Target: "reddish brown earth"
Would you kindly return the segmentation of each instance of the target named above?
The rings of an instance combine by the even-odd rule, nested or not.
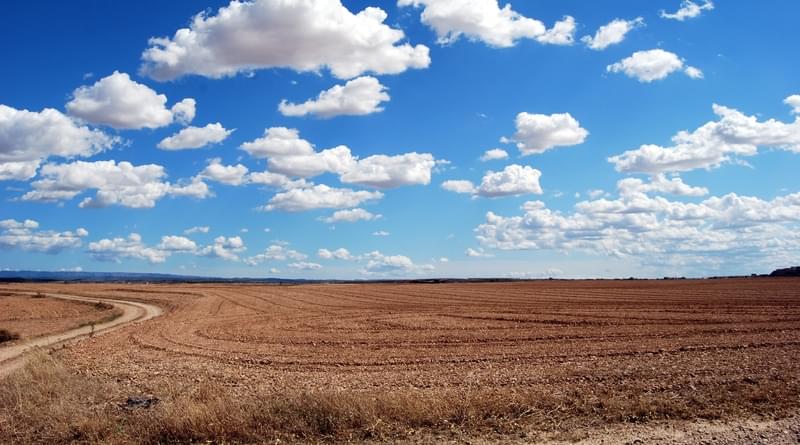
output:
[[[0,286],[0,328],[19,334],[21,340],[62,332],[76,327],[93,323],[112,318],[120,314],[111,306],[75,301],[71,301],[46,297],[35,297],[31,295],[14,293],[6,291]]]
[[[792,278],[649,281],[550,281],[454,284],[376,284],[280,286],[258,285],[8,285],[4,289],[44,291],[142,301],[164,307],[164,316],[69,346],[58,356],[75,375],[114,382],[121,394],[149,393],[163,397],[206,384],[234,399],[315,393],[338,394],[340,399],[380,402],[392,396],[421,411],[441,413],[442,419],[405,419],[392,413],[384,433],[396,438],[400,431],[450,431],[519,440],[536,437],[583,439],[591,431],[609,426],[705,419],[713,421],[770,420],[794,415],[800,405],[800,279]],[[333,429],[332,436],[363,437]]]

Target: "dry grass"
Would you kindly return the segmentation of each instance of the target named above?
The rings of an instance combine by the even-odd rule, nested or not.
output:
[[[532,389],[441,391],[400,390],[380,392],[328,391],[265,393],[254,392],[235,396],[221,384],[205,383],[165,388],[157,405],[147,409],[131,409],[123,406],[128,395],[114,381],[78,376],[50,355],[39,353],[24,368],[0,383],[0,444],[56,444],[79,443],[100,444],[229,443],[265,443],[280,439],[285,442],[352,441],[390,441],[423,437],[533,437],[542,432],[560,432],[570,438],[583,428],[624,422],[635,423],[657,420],[708,418],[714,419],[753,414],[774,416],[788,413],[796,407],[800,389],[797,382],[775,381],[732,382],[712,392],[698,391],[696,396],[680,399],[666,399],[655,394],[632,395],[624,390],[607,393],[591,393],[578,389],[559,394]]]

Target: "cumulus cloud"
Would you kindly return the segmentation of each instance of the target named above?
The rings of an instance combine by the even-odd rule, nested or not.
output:
[[[22,200],[33,201],[52,202],[71,199],[88,190],[96,190],[95,196],[86,198],[80,203],[80,207],[105,207],[111,205],[118,205],[134,208],[147,208],[154,207],[156,201],[166,196],[187,196],[202,199],[211,195],[206,184],[196,179],[186,184],[173,184],[163,181],[166,175],[163,166],[152,164],[136,166],[124,161],[117,163],[112,160],[91,162],[79,161],[67,164],[47,164],[40,169],[41,178],[31,183],[33,189],[22,196]]]
[[[783,256],[800,248],[800,238],[796,235],[800,218],[800,192],[768,200],[731,193],[723,196],[712,196],[700,202],[673,201],[654,194],[665,190],[691,196],[704,195],[705,189],[691,188],[676,180],[666,185],[662,179],[652,184],[622,180],[618,185],[620,193],[617,199],[599,199],[579,202],[572,213],[565,214],[548,208],[542,201],[529,201],[522,206],[523,215],[507,217],[488,212],[484,223],[474,229],[477,238],[484,247],[509,250],[526,249],[544,249],[568,252],[579,251],[621,257],[637,257],[644,261],[665,263],[694,259],[702,263],[711,258],[726,261],[768,260],[772,256]]]
[[[103,239],[89,244],[87,251],[91,257],[99,261],[107,261],[119,263],[126,259],[136,259],[148,261],[153,264],[165,262],[169,257],[175,254],[184,254],[214,258],[218,258],[229,261],[240,261],[238,254],[247,250],[241,237],[216,237],[211,244],[203,246],[184,236],[170,235],[162,236],[159,244],[149,246],[144,243],[141,236],[137,233],[131,233],[127,238],[118,237]],[[207,233],[209,228],[204,226],[187,229],[184,233]]]
[[[81,86],[73,92],[72,99],[65,105],[69,114],[96,125],[104,125],[119,129],[159,128],[170,124],[174,121],[189,123],[195,116],[195,101],[189,97],[170,108],[166,108],[167,97],[142,84],[133,81],[128,74],[116,71],[110,75],[99,80],[90,86]]]
[[[442,183],[441,186],[443,189],[451,192],[463,194],[472,194],[476,193],[476,187],[471,181],[467,180],[447,180]]]
[[[446,190],[454,192],[492,198],[506,196],[512,196],[526,194],[543,194],[539,182],[542,172],[529,166],[521,166],[513,163],[499,172],[489,171],[483,177],[480,185],[476,187],[470,181],[462,180],[455,180],[445,181],[441,186]]]
[[[221,164],[221,159],[217,158],[213,158],[199,176],[200,178],[207,179],[226,184],[235,186],[240,185],[246,182],[248,178],[248,168],[241,164],[227,166]]]
[[[705,0],[703,4],[699,5],[693,1],[689,0],[683,0],[680,7],[675,13],[668,13],[661,9],[660,15],[662,18],[678,20],[679,21],[683,21],[690,18],[694,18],[700,16],[703,10],[713,10],[714,6],[711,0]]]
[[[184,230],[184,234],[204,233],[208,233],[210,231],[210,227],[208,226],[195,226],[188,229]]]
[[[434,269],[434,265],[419,265],[414,263],[409,257],[402,255],[386,255],[378,251],[372,251],[362,256],[366,261],[366,265],[360,270],[364,274],[371,275],[375,274],[380,275],[399,275],[413,273],[420,273]]]
[[[164,251],[175,252],[195,252],[199,246],[192,240],[182,236],[177,236],[171,235],[169,236],[163,236],[160,243],[157,248]]]
[[[54,254],[66,249],[80,246],[83,238],[89,235],[87,230],[79,228],[74,231],[67,231],[61,232],[36,230],[40,227],[37,221],[28,219],[21,221],[7,219],[0,221],[0,249],[19,249],[24,251],[39,252]]]
[[[335,188],[322,184],[286,190],[279,193],[272,197],[264,209],[268,211],[279,210],[292,212],[305,211],[315,209],[356,207],[364,202],[381,199],[383,194],[377,191],[356,191],[345,188]]]
[[[542,190],[539,183],[539,179],[541,175],[540,171],[529,166],[523,166],[512,164],[498,172],[490,171],[483,177],[480,185],[477,189],[477,194],[486,197],[495,197],[526,194],[541,194]]]
[[[286,267],[297,270],[317,270],[322,268],[321,264],[310,262],[297,262],[293,263],[289,263]]]
[[[286,245],[275,243],[266,248],[264,252],[258,254],[250,257],[245,260],[246,263],[253,266],[269,261],[280,261],[293,260],[298,261],[306,259],[307,255],[287,247]]]
[[[90,243],[88,247],[88,252],[93,259],[100,261],[104,261],[120,263],[124,259],[136,259],[145,260],[152,264],[161,263],[165,262],[170,253],[166,251],[151,247],[147,247],[142,241],[141,235],[137,233],[132,233],[126,238],[102,239],[98,241]]]
[[[597,50],[602,50],[610,46],[622,42],[627,34],[634,29],[645,25],[644,19],[640,16],[632,20],[615,19],[609,23],[598,28],[594,36],[585,36],[581,39],[590,49]]]
[[[696,187],[688,185],[679,177],[674,177],[669,179],[663,174],[657,174],[651,178],[650,182],[646,183],[640,179],[636,178],[626,178],[618,182],[618,188],[620,195],[627,196],[639,193],[659,193],[670,194],[680,196],[686,196],[697,197],[706,195],[710,192],[704,187]]]
[[[539,154],[556,147],[577,145],[584,142],[589,133],[586,129],[582,128],[579,122],[568,113],[558,113],[549,115],[520,112],[515,119],[516,133],[512,138],[502,138],[500,142],[507,143],[515,142],[522,155]]]
[[[229,261],[239,261],[239,257],[238,254],[247,250],[244,243],[240,236],[229,237],[219,236],[214,239],[213,243],[198,250],[197,255],[213,258],[220,258]]]
[[[391,234],[387,231],[376,231],[372,233],[373,236],[384,237],[388,236]]]
[[[340,180],[344,183],[354,184],[380,188],[393,188],[410,185],[426,185],[430,183],[432,169],[437,165],[433,155],[426,153],[419,153],[413,152],[404,154],[391,156],[385,155],[373,155],[362,159],[354,158],[354,162],[350,163],[344,171],[340,172]]]
[[[640,82],[647,83],[658,80],[662,80],[674,72],[683,69],[684,73],[691,78],[696,79],[700,79],[704,77],[702,71],[695,67],[685,65],[683,60],[674,53],[660,49],[653,49],[651,50],[634,52],[632,55],[618,62],[607,66],[607,72],[618,73],[622,72],[629,77],[637,79]]]
[[[321,218],[322,221],[331,224],[341,222],[354,223],[360,221],[370,221],[382,218],[382,215],[378,214],[374,214],[362,208],[356,208],[352,209],[348,209],[336,211],[330,217]]]
[[[795,114],[800,114],[800,95],[791,95],[784,100],[784,103],[792,107],[792,112]]]
[[[480,158],[481,161],[485,162],[493,160],[498,160],[507,159],[509,155],[505,150],[499,148],[495,148],[486,151]]]
[[[24,180],[34,177],[41,162],[52,156],[65,158],[86,157],[102,152],[119,142],[118,138],[109,136],[98,130],[93,130],[77,123],[69,117],[54,109],[47,108],[39,112],[20,110],[0,104],[0,180]]]
[[[565,45],[572,44],[575,27],[575,23],[573,17],[567,16],[548,30],[541,21],[526,17],[513,10],[509,3],[501,9],[497,0],[475,0],[466,2],[461,0],[398,0],[398,6],[403,7],[407,6],[422,7],[421,21],[436,32],[439,43],[444,45],[453,43],[463,36],[471,40],[480,41],[494,47],[513,47],[519,39],[534,39],[542,43]]]
[[[758,153],[759,147],[771,147],[800,153],[800,117],[789,124],[772,119],[760,121],[754,116],[748,116],[734,109],[714,104],[713,111],[720,119],[706,123],[692,132],[682,131],[672,137],[673,145],[667,147],[651,144],[645,144],[636,149],[609,158],[609,162],[613,163],[617,171],[656,174],[664,172],[679,172],[702,168],[708,169],[715,168],[740,156],[752,156]]]
[[[164,139],[158,143],[158,148],[166,150],[174,150],[195,149],[204,147],[210,144],[215,144],[223,141],[235,130],[227,130],[219,123],[212,123],[202,127],[188,126],[177,133]]]
[[[308,0],[304,1],[257,0],[250,2],[232,1],[228,6],[220,8],[215,16],[202,12],[193,18],[189,27],[177,30],[172,38],[162,37],[149,39],[150,47],[143,51],[141,73],[162,82],[189,74],[196,74],[212,78],[219,78],[266,68],[290,68],[300,72],[318,72],[327,67],[335,77],[346,79],[355,77],[367,72],[382,74],[396,74],[412,68],[425,68],[430,64],[429,49],[422,45],[403,43],[405,36],[401,30],[392,28],[383,23],[387,17],[386,12],[376,7],[369,7],[356,14],[351,13],[339,0]]]
[[[390,100],[386,87],[380,83],[378,79],[370,76],[363,76],[349,81],[344,85],[337,85],[320,93],[316,99],[310,99],[300,104],[296,104],[283,100],[279,105],[279,111],[286,116],[297,116],[314,115],[323,118],[330,118],[345,115],[357,116],[366,115],[383,111],[382,103]]]
[[[346,260],[351,260],[355,259],[348,250],[344,248],[340,248],[332,251],[327,249],[322,248],[318,250],[318,256],[323,259],[329,260],[333,259]]]
[[[7,180],[14,180],[23,181],[31,178],[35,176],[40,164],[39,159],[34,161],[14,162],[0,162],[0,181]]]
[[[397,155],[374,155],[361,159],[353,155],[348,147],[342,145],[317,152],[311,143],[301,138],[297,130],[283,127],[274,127],[266,130],[263,137],[242,144],[242,148],[252,156],[258,158],[267,158],[270,171],[292,177],[310,178],[325,173],[338,174],[341,182],[380,188],[393,188],[409,185],[426,185],[430,183],[432,169],[436,166],[437,162],[431,154],[414,152]]]
[[[476,248],[467,248],[465,252],[465,255],[469,257],[478,258],[490,258],[494,256],[493,254],[487,252],[482,248],[478,247],[480,248],[474,249]]]

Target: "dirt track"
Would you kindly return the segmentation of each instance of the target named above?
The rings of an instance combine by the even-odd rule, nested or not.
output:
[[[101,302],[109,304],[122,311],[122,315],[109,321],[100,324],[83,326],[63,332],[24,340],[8,347],[0,348],[0,377],[7,375],[24,364],[24,354],[34,348],[42,348],[54,346],[92,335],[99,335],[134,322],[147,320],[161,315],[162,311],[159,307],[149,304],[127,301],[115,300],[104,298],[93,298],[61,294],[49,293],[45,296],[66,300],[96,303]]]

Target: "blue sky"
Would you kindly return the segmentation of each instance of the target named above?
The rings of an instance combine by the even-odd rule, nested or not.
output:
[[[13,269],[158,272],[221,276],[355,278],[448,276],[599,277],[732,274],[762,272],[800,262],[798,171],[800,164],[800,61],[795,54],[797,2],[577,1],[415,0],[383,1],[261,0],[236,4],[220,2],[18,2],[5,6],[0,34],[4,66],[0,74],[0,268]]]

